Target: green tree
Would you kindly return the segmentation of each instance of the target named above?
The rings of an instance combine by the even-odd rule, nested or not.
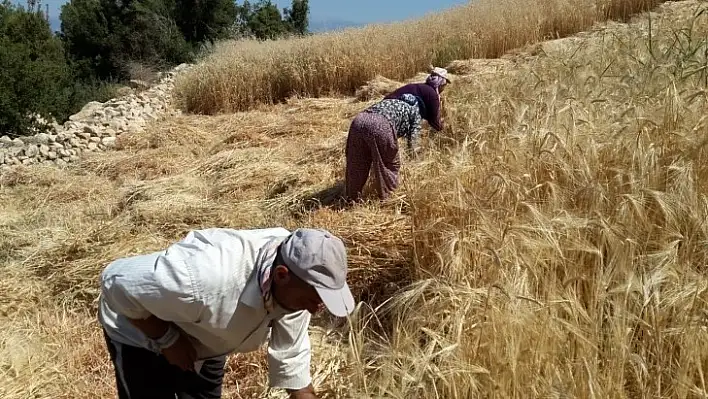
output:
[[[225,38],[228,34],[230,29],[235,22],[237,17],[237,7],[233,0],[177,0],[176,14],[175,16],[176,22],[183,34],[186,41],[190,43],[201,43],[207,41],[211,42],[217,39]]]
[[[80,79],[90,79],[96,77],[107,79],[118,76],[119,72],[116,66],[117,62],[115,57],[119,39],[114,29],[115,22],[112,18],[111,10],[104,7],[100,0],[72,0],[63,6],[60,14],[61,26],[60,36],[63,40],[66,51],[71,57],[73,67]]]
[[[292,0],[291,7],[284,10],[285,20],[289,32],[299,35],[305,35],[308,33],[309,23],[309,4],[308,0]]]
[[[254,4],[246,0],[240,5],[236,5],[236,19],[233,28],[239,35],[261,39],[275,39],[289,34],[304,35],[308,33],[309,21],[309,4],[308,0],[293,0],[290,8],[284,8],[282,15],[278,8],[269,0],[260,0]]]
[[[132,2],[118,14],[120,22],[116,28],[118,35],[118,46],[115,57],[124,76],[128,74],[126,67],[130,62],[134,61],[159,68],[163,68],[183,62],[189,61],[191,57],[190,53],[191,49],[173,17],[177,3],[173,0],[141,0]]]
[[[233,33],[243,36],[249,35],[250,33],[248,30],[248,23],[253,12],[253,8],[250,2],[247,0],[240,5],[235,3],[236,14],[234,23],[232,27]]]
[[[73,64],[85,79],[94,78],[105,80],[124,80],[130,77],[128,65],[136,63],[160,69],[191,60],[193,50],[200,40],[205,40],[224,35],[235,18],[235,5],[228,6],[225,0],[205,0],[201,2],[193,0],[72,0],[61,8],[61,35]]]
[[[5,0],[0,5],[0,134],[21,135],[30,134],[33,128],[44,128],[36,118],[36,114],[49,121],[53,117],[60,119],[65,116],[69,106],[65,90],[70,81],[70,73],[65,57],[61,41],[52,34],[49,24],[41,13],[25,10]]]
[[[261,0],[252,7],[251,15],[248,18],[247,28],[257,39],[275,39],[284,35],[287,31],[286,26],[278,7],[269,0]]]

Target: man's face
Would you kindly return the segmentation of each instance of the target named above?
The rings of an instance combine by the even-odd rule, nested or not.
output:
[[[286,266],[278,265],[274,271],[274,290],[273,295],[276,302],[287,311],[292,312],[296,312],[306,310],[312,314],[316,313],[324,307],[324,305],[316,290],[293,274]]]

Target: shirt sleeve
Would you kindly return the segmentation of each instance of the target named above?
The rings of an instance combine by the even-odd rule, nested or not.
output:
[[[430,88],[430,91],[426,92],[425,100],[428,111],[428,122],[432,128],[440,132],[443,128],[443,123],[441,119],[441,103],[439,95],[434,89]]]
[[[169,246],[166,251],[146,255],[124,258],[114,262],[105,269],[101,275],[101,294],[109,307],[118,314],[133,319],[145,319],[152,315],[167,322],[197,322],[205,308],[201,285],[194,264],[219,262],[220,249],[214,245],[207,233],[217,234],[219,230],[215,230],[193,231],[181,240]]]
[[[306,387],[311,383],[310,367],[311,355],[311,347],[308,332],[308,328],[311,316],[308,310],[284,315],[279,319],[273,320],[268,350],[269,379],[271,387],[296,390]]]
[[[153,258],[148,264],[146,257],[139,257],[124,259],[108,267],[102,274],[101,294],[110,308],[119,314],[132,319],[145,319],[152,315],[162,320],[172,322],[194,322],[198,320],[201,313],[204,308],[202,299],[194,285],[194,276],[189,266],[182,260],[170,261],[162,255]]]
[[[128,274],[120,274],[110,273],[113,271],[109,268],[102,274],[101,287],[101,295],[103,299],[112,310],[119,314],[131,319],[146,319],[151,315],[144,306],[141,305],[139,300],[140,294],[139,284],[133,277]]]

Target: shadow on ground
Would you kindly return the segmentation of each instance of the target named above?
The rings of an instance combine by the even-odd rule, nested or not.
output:
[[[332,186],[310,194],[303,196],[298,199],[299,205],[296,213],[300,215],[322,208],[329,208],[336,211],[348,209],[349,205],[344,196],[345,192],[344,183],[343,181],[339,181]]]

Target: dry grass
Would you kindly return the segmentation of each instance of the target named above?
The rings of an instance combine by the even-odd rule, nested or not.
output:
[[[708,117],[708,16],[706,2],[668,3],[649,19],[644,15],[632,25],[613,23],[574,38],[529,46],[502,60],[455,62],[461,76],[446,94],[447,130],[426,140],[424,156],[416,162],[405,160],[401,188],[391,200],[343,208],[336,202],[343,175],[345,133],[354,114],[369,103],[353,99],[300,99],[235,115],[180,117],[154,124],[146,132],[121,138],[121,151],[90,157],[66,171],[25,166],[0,175],[0,398],[108,398],[113,394],[113,378],[95,318],[96,276],[111,259],[165,247],[191,229],[218,226],[238,228],[315,226],[329,229],[346,240],[351,262],[353,289],[364,303],[348,324],[320,316],[311,334],[315,349],[312,370],[316,386],[324,398],[467,398],[471,397],[708,398],[708,354]],[[283,397],[282,392],[267,390],[263,352],[230,357],[225,398]]]
[[[183,108],[191,112],[209,114],[247,110],[259,104],[277,103],[293,95],[318,97],[339,93],[351,95],[362,85],[380,75],[386,78],[401,81],[424,71],[431,64],[443,66],[454,60],[474,58],[494,58],[513,48],[548,38],[562,37],[588,28],[595,22],[610,19],[625,19],[634,13],[655,7],[661,0],[536,0],[532,1],[508,0],[478,0],[419,20],[360,28],[296,39],[273,41],[263,44],[253,41],[236,41],[221,43],[203,64],[178,79],[177,90],[183,100]]]

